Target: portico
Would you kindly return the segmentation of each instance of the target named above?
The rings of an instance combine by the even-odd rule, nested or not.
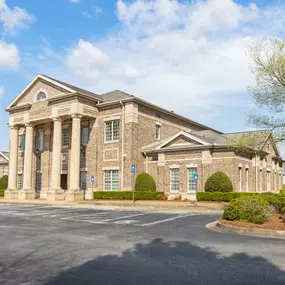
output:
[[[9,199],[35,199],[36,197],[43,198],[50,200],[84,200],[85,192],[80,187],[81,153],[82,148],[81,141],[81,127],[82,121],[87,122],[96,118],[98,98],[78,92],[72,92],[51,97],[48,91],[40,88],[37,93],[33,103],[29,103],[19,104],[15,106],[9,106],[7,110],[10,114],[9,124],[10,130],[10,151],[11,155],[9,167],[9,175],[8,188],[4,195]],[[61,179],[62,173],[66,173],[68,178],[67,185],[67,189],[62,189],[61,184]],[[68,126],[68,141],[67,145],[63,145],[63,130]],[[19,141],[20,130],[23,137],[24,147],[20,150]],[[17,184],[17,178],[20,174],[22,178],[22,185]],[[21,159],[23,159],[22,167],[18,164]],[[92,196],[88,192],[87,196]]]

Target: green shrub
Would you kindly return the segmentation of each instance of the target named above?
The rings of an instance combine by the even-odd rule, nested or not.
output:
[[[205,186],[205,192],[232,192],[233,190],[233,186],[231,181],[227,175],[225,173],[221,172],[217,172],[215,173],[207,179]]]
[[[0,190],[0,197],[4,197],[4,190]]]
[[[94,199],[98,199],[115,200],[132,200],[132,191],[97,191],[99,192],[94,192]],[[160,200],[160,199],[164,194],[164,192],[159,192],[141,191],[134,191],[135,195],[135,200]]]
[[[280,194],[285,194],[285,184],[283,184],[281,189],[280,190]]]
[[[261,196],[249,197],[251,196],[246,196],[233,200],[230,205],[225,208],[223,216],[223,219],[234,221],[241,220],[245,220],[249,222],[259,224],[263,224],[266,220],[268,218],[274,213],[274,208]]]
[[[9,176],[5,175],[1,177],[0,180],[0,190],[2,190],[2,191],[7,189],[8,185],[8,177]]]
[[[278,213],[282,213],[282,209],[285,208],[285,195],[283,194],[271,194],[273,195],[265,194],[261,194],[262,198],[264,199],[271,205],[275,208]]]
[[[256,196],[260,195],[258,193],[240,192],[199,192],[198,191],[197,196],[198,201],[210,201],[225,202],[229,202],[237,198],[238,198],[246,196]]]
[[[152,176],[145,172],[142,172],[136,177],[135,188],[136,191],[156,191],[156,184]]]

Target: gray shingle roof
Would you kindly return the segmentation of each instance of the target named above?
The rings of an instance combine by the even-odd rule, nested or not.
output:
[[[102,94],[101,95],[102,98],[104,102],[120,101],[121,100],[127,99],[134,98],[134,96],[119,90],[116,90]]]
[[[198,139],[203,140],[208,143],[212,146],[227,146],[228,142],[228,139],[232,139],[233,141],[240,138],[243,135],[249,133],[249,134],[252,132],[242,132],[225,134],[221,134],[212,130],[200,130],[202,131],[197,131],[187,132]],[[155,150],[158,146],[171,138],[173,136],[171,136],[159,142],[155,142],[146,146],[142,147],[142,152],[151,152]],[[262,147],[264,143],[268,136],[271,132],[266,130],[266,131],[261,130],[263,131],[256,131],[255,133],[260,133],[261,135],[260,140],[256,143],[255,147],[256,146]],[[175,149],[183,147],[183,148],[192,149],[190,148],[196,149],[198,145],[194,145],[188,144],[190,145],[182,145],[184,146],[177,145],[173,145],[165,147],[162,148],[164,149]]]
[[[45,75],[41,75],[52,80],[69,88],[74,90],[75,91],[83,94],[86,95],[92,96],[96,98],[101,101],[103,101],[102,97],[101,96],[97,94],[92,92],[85,89],[80,88],[75,86],[59,80]]]

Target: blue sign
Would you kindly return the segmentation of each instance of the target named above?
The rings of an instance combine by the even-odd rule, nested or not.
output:
[[[91,182],[94,183],[95,181],[95,176],[91,176]]]
[[[198,174],[196,172],[194,175],[194,181],[197,182],[198,180]]]
[[[136,172],[136,164],[132,164],[131,168],[131,172],[134,173]]]

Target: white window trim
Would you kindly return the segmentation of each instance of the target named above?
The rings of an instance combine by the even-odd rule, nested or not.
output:
[[[180,193],[180,171],[178,172],[179,174],[179,189],[177,190],[172,190],[171,175],[171,170],[176,169],[180,170],[179,167],[171,167],[169,170],[170,188],[170,193]]]
[[[156,141],[160,141],[161,139],[161,124],[156,123],[155,128],[155,135]],[[158,134],[158,138],[157,135],[157,126],[159,130]]]
[[[107,120],[104,120],[104,142],[105,144],[112,143],[116,143],[120,141],[121,131],[121,122],[119,118],[117,119],[112,119],[108,118]],[[106,123],[109,122],[114,122],[115,121],[119,121],[119,138],[120,139],[114,140],[107,141],[106,138]],[[113,123],[112,124],[112,138],[113,136]]]
[[[187,167],[186,171],[187,171],[187,176],[186,174],[187,178],[187,192],[190,193],[194,193],[198,192],[198,184],[196,181],[196,190],[193,190],[195,191],[189,189],[189,172],[188,170],[191,168],[196,168],[197,172],[195,173],[198,173],[198,168],[196,167]]]
[[[245,169],[246,175],[245,174],[246,178],[245,176],[246,181],[246,192],[249,192],[249,169],[247,168]]]
[[[115,191],[120,191],[120,176],[119,169],[117,168],[114,168],[110,169],[103,169],[103,191],[112,191],[117,192]],[[113,171],[118,171],[118,189],[105,189],[105,171],[111,171],[111,187],[112,185],[112,181]]]
[[[239,169],[239,192],[242,192],[242,167],[237,168]]]
[[[271,172],[267,170],[266,173],[266,192],[271,192]]]

